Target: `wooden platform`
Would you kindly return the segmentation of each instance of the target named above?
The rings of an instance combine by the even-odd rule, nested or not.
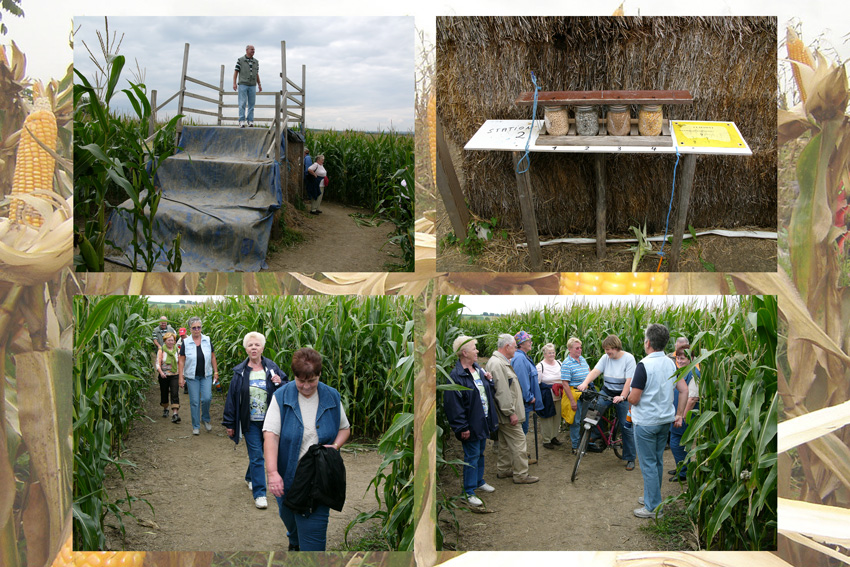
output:
[[[539,91],[537,99],[539,105],[581,105],[604,104],[693,104],[693,97],[688,90],[605,90],[603,91]],[[514,104],[532,106],[534,101],[534,91],[520,93]]]
[[[673,141],[670,132],[669,120],[665,119],[662,122],[662,136],[640,136],[638,129],[638,119],[631,118],[630,136],[613,136],[607,135],[607,125],[604,119],[599,119],[599,133],[594,136],[579,136],[576,132],[575,119],[569,118],[569,130],[567,134],[562,136],[552,136],[545,133],[545,126],[541,128],[541,132],[536,141],[536,145],[541,146],[599,146],[620,147],[624,146],[631,147],[673,147]]]

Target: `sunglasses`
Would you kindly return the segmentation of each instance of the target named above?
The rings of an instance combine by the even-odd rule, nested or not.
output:
[[[190,328],[193,330],[200,330],[201,328],[201,326],[194,326]]]

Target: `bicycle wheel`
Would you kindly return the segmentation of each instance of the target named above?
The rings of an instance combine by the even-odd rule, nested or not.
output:
[[[613,429],[611,437],[611,445],[615,455],[617,458],[622,459],[623,455],[623,440],[621,434],[621,427],[619,423],[615,423]]]
[[[590,429],[585,429],[582,435],[579,447],[577,452],[576,459],[572,473],[571,478],[571,482],[574,482],[576,477],[579,466],[582,458],[586,451],[590,436]]]

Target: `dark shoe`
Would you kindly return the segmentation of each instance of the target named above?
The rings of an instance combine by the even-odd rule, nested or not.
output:
[[[675,469],[670,469],[672,470],[668,470],[667,473],[669,475],[675,475],[677,474],[677,470]]]
[[[514,477],[512,481],[516,484],[530,484],[538,482],[540,478],[533,476],[527,475],[523,477]]]
[[[630,471],[634,470],[635,466],[635,462],[633,461],[628,461],[625,467],[626,471]]]
[[[323,214],[323,211],[319,210],[317,210],[316,213],[319,214]]]
[[[497,472],[497,478],[502,479],[506,478],[510,478],[513,476],[513,472],[502,473],[504,472]]]
[[[550,443],[553,445],[557,446],[561,446],[563,444],[555,437],[551,439]]]
[[[300,551],[300,546],[291,544],[289,544],[288,551]]]
[[[684,482],[686,481],[686,477],[676,476],[678,475],[672,475],[674,476],[670,476],[668,480],[671,482],[674,482],[679,481]]]
[[[173,414],[171,419],[172,423],[178,423],[180,420],[178,414]]]
[[[320,213],[316,211],[312,211],[311,209],[310,214],[312,215],[316,215],[320,214]]]
[[[571,450],[571,454],[574,455],[578,454],[577,453],[577,449],[576,448],[572,448]]]
[[[175,416],[176,418],[175,422],[178,423],[182,422],[181,421],[181,419],[179,415],[179,414]]]
[[[543,447],[546,449],[554,450],[555,448],[555,447],[551,442],[549,443],[543,443]]]
[[[168,417],[168,411],[167,409],[163,409],[162,417],[164,418]]]

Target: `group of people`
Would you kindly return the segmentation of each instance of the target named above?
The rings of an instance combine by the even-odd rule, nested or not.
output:
[[[463,489],[467,503],[472,506],[483,506],[479,493],[493,493],[496,489],[484,479],[485,467],[484,454],[487,439],[497,440],[497,478],[511,478],[514,484],[533,484],[540,479],[529,474],[529,465],[538,462],[528,453],[527,442],[530,416],[535,412],[539,417],[544,449],[554,450],[563,443],[558,438],[563,420],[569,427],[572,455],[577,454],[582,431],[582,420],[588,405],[581,395],[602,375],[601,391],[611,399],[598,398],[597,408],[601,413],[614,404],[622,443],[622,457],[627,471],[633,471],[638,460],[644,483],[644,493],[634,514],[642,519],[661,516],[661,482],[663,478],[663,451],[669,441],[677,466],[668,472],[673,480],[686,479],[686,450],[680,443],[687,426],[685,417],[699,402],[699,371],[697,367],[678,380],[672,380],[678,369],[690,364],[689,343],[685,337],[677,338],[675,353],[667,356],[664,351],[669,339],[669,330],[661,324],[650,324],[645,331],[643,348],[647,356],[638,362],[632,354],[625,351],[617,335],[608,335],[601,344],[605,352],[592,370],[582,354],[582,341],[574,336],[567,341],[567,355],[564,362],[557,360],[556,346],[550,342],[542,347],[543,359],[535,365],[530,356],[533,345],[532,336],[525,331],[498,336],[496,349],[483,368],[478,364],[476,339],[461,334],[451,346],[458,359],[450,375],[452,382],[465,387],[461,390],[447,390],[444,395],[444,409],[452,431],[461,442],[464,454]]]
[[[311,348],[301,348],[293,354],[291,365],[294,380],[290,380],[274,361],[264,356],[265,336],[258,332],[250,332],[242,339],[247,358],[234,367],[226,398],[222,421],[228,436],[237,444],[244,438],[249,460],[244,480],[258,509],[268,508],[267,489],[277,499],[279,514],[286,528],[290,551],[325,551],[330,507],[341,511],[345,493],[345,470],[339,451],[350,437],[350,427],[338,391],[321,382],[322,355]],[[157,349],[156,366],[163,398],[163,417],[167,417],[167,395],[171,395],[171,404],[176,417],[179,404],[177,385],[188,384],[193,435],[199,435],[201,423],[208,432],[212,431],[210,408],[213,380],[218,381],[218,366],[211,338],[203,333],[200,317],[192,317],[186,322],[192,334],[177,347],[166,316],[153,331]]]
[[[244,56],[239,57],[236,63],[233,76],[233,89],[238,95],[238,119],[239,127],[254,127],[254,112],[257,92],[262,92],[261,80],[259,74],[259,61],[254,57],[255,47],[249,44],[246,48],[246,52]],[[304,179],[307,193],[311,201],[310,214],[317,215],[322,213],[320,208],[325,188],[330,182],[324,164],[324,155],[319,154],[313,162],[307,148],[305,148],[304,165]]]

